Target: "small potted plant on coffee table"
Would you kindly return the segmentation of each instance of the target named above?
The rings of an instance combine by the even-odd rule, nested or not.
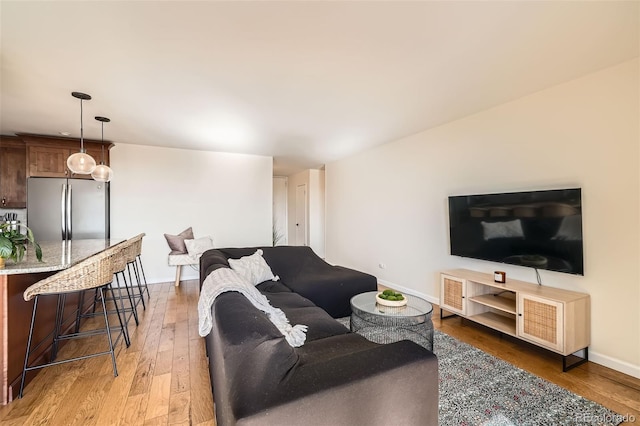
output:
[[[34,238],[33,232],[27,227],[23,225],[15,225],[7,223],[0,223],[0,269],[5,267],[5,259],[10,259],[17,263],[21,262],[24,257],[28,244],[32,244],[35,250],[35,254],[38,261],[42,261],[42,252],[41,248]],[[18,228],[24,228],[27,234],[22,234]]]

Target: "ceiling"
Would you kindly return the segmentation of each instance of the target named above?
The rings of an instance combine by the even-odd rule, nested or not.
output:
[[[450,121],[639,56],[639,2],[559,2],[447,1],[439,2],[357,1],[301,2],[124,1],[44,2],[0,2],[1,36],[0,133],[24,132],[54,135],[64,132],[80,137],[79,101],[71,96],[72,90],[88,93],[94,98],[84,103],[84,133],[87,138],[100,138],[100,124],[92,118],[100,114],[113,120],[105,126],[105,138],[117,144],[137,144],[274,156],[274,174],[283,175],[314,167]]]

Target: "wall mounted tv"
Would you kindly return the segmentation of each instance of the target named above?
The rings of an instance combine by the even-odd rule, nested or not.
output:
[[[582,275],[584,274],[583,260],[582,216],[581,188],[456,196],[449,196],[450,251],[452,255]]]

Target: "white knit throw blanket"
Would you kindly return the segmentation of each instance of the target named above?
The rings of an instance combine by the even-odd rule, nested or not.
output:
[[[203,337],[208,335],[212,327],[211,307],[216,297],[225,292],[230,291],[240,292],[258,309],[266,313],[268,317],[283,335],[288,343],[293,347],[298,347],[304,344],[306,337],[307,325],[301,325],[291,326],[286,316],[282,310],[271,306],[267,298],[254,286],[247,280],[230,268],[221,267],[215,270],[204,280],[201,290],[198,304],[199,320],[199,334]]]

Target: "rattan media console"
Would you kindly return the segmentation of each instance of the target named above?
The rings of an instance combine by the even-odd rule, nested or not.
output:
[[[462,269],[442,271],[440,296],[441,318],[448,318],[442,314],[442,309],[503,333],[526,341],[562,355],[564,371],[586,362],[588,358],[588,347],[590,343],[590,296],[587,294],[510,279],[503,283],[494,282],[493,275]]]

